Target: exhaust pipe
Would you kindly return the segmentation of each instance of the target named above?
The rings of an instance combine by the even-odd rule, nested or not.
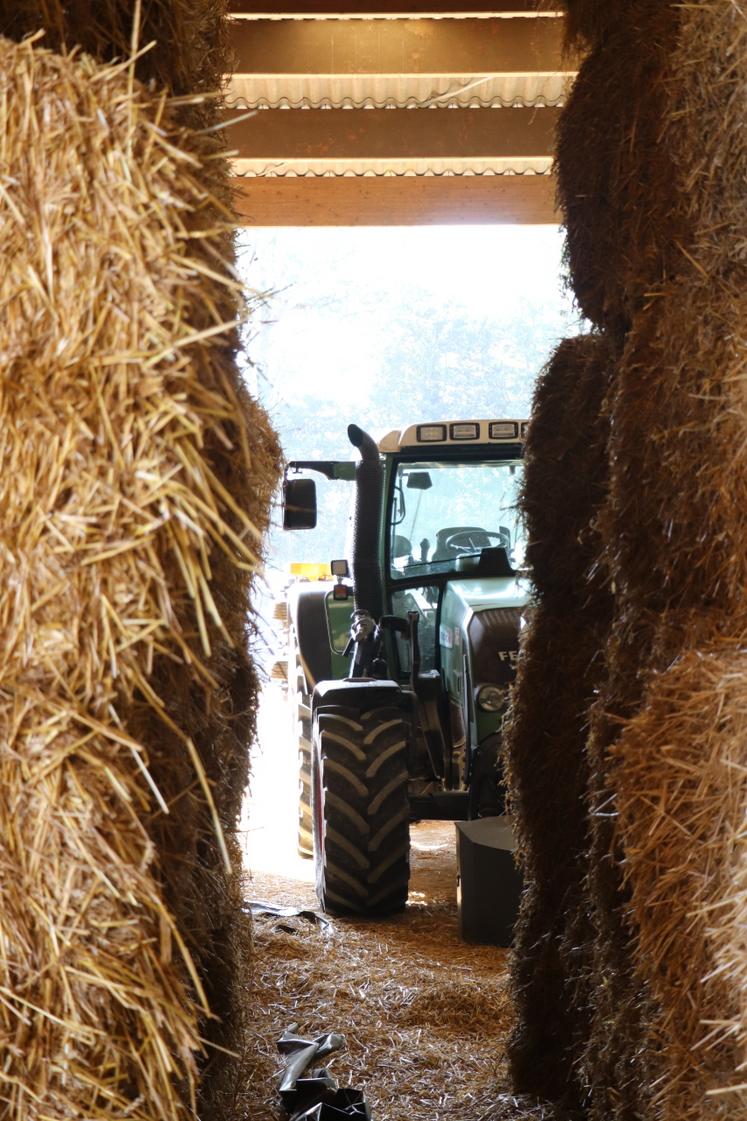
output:
[[[351,424],[348,428],[348,436],[352,445],[358,449],[360,456],[355,475],[356,492],[353,527],[352,556],[352,570],[354,589],[355,612],[365,612],[378,622],[383,612],[383,581],[379,557],[380,551],[379,533],[383,482],[383,472],[378,449],[374,440],[357,425]]]

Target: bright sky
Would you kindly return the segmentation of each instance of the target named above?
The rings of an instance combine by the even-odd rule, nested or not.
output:
[[[443,307],[445,316],[463,312],[488,324],[506,323],[531,309],[556,339],[577,329],[569,298],[564,293],[561,278],[562,235],[557,228],[545,226],[448,226],[440,227],[332,228],[279,228],[242,231],[239,268],[248,290],[276,292],[269,305],[258,310],[253,322],[255,336],[248,346],[250,357],[261,367],[264,378],[258,389],[264,398],[289,400],[315,394],[322,396],[354,393],[362,408],[381,365],[382,348],[387,345],[385,304],[395,298],[405,311],[409,302]],[[458,367],[458,355],[442,354],[440,365],[446,369]],[[351,365],[355,366],[355,380],[351,384]]]
[[[279,279],[273,277],[273,264],[279,264],[286,245],[293,256],[323,261],[327,258],[339,259],[345,256],[348,246],[358,260],[357,269],[363,264],[372,273],[372,283],[395,281],[403,286],[414,280],[444,295],[464,301],[478,300],[485,309],[491,307],[496,298],[514,300],[519,292],[532,288],[540,290],[550,299],[557,300],[560,288],[559,277],[563,238],[560,229],[550,226],[450,226],[395,227],[275,228],[244,229],[241,234],[242,258],[245,277],[250,286],[263,287],[270,278],[277,288]],[[250,270],[248,264],[253,249],[256,256],[255,266]]]

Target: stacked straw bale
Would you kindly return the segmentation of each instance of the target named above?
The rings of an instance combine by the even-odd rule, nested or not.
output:
[[[539,864],[525,901],[514,973],[524,984],[512,1059],[515,1089],[552,1099],[565,1068],[584,1116],[595,1121],[722,1121],[747,1114],[747,884],[744,825],[747,811],[747,606],[743,598],[747,574],[747,404],[744,393],[747,346],[747,143],[743,126],[747,76],[747,9],[741,0],[685,5],[630,1],[603,5],[567,0],[570,40],[591,47],[560,127],[558,163],[561,199],[567,217],[568,259],[578,302],[610,344],[608,495],[594,521],[614,598],[595,699],[587,698],[588,853],[580,852],[589,918],[566,944],[549,919],[531,930],[532,898],[552,898],[552,870]],[[533,623],[520,675],[511,746],[514,784],[521,788],[523,762],[546,726],[547,691],[538,695],[533,716],[522,705],[522,685],[532,672],[558,689],[557,655],[549,629],[543,644]],[[569,1034],[567,1049],[547,1047],[556,1068],[548,1084],[531,1075],[531,1060],[552,1035],[544,1021],[562,993],[587,1016],[561,1019]],[[575,947],[576,963],[556,955],[561,971],[548,979],[546,1008],[531,996],[532,960],[542,960],[543,939]],[[548,470],[557,459],[555,436],[533,425],[532,456]],[[520,807],[525,859],[533,855],[529,800]],[[563,557],[568,536],[561,525],[550,530]],[[565,688],[579,687],[582,671],[570,665]],[[578,821],[572,819],[564,844],[577,843]]]
[[[598,520],[617,599],[607,652],[608,676],[591,716],[592,843],[589,881],[593,913],[591,1034],[579,1070],[589,1089],[591,1117],[643,1117],[666,1121],[733,1117],[746,1111],[747,1014],[743,835],[747,792],[744,728],[745,570],[747,511],[744,390],[747,312],[744,231],[747,226],[747,154],[743,126],[747,71],[747,14],[743,5],[724,2],[653,11],[607,29],[585,64],[587,88],[569,108],[570,119],[561,131],[561,178],[567,185],[587,173],[575,164],[585,111],[596,121],[608,87],[603,76],[622,37],[658,52],[632,96],[649,114],[619,107],[615,161],[588,190],[568,193],[569,251],[574,281],[589,297],[585,307],[623,348],[611,396],[610,497]],[[596,279],[585,266],[594,245],[601,263]]]
[[[586,1032],[589,1005],[584,982],[589,969],[583,950],[590,942],[586,858],[589,842],[585,801],[589,779],[585,750],[589,708],[603,673],[602,650],[610,622],[611,595],[598,561],[600,546],[592,521],[607,493],[607,425],[602,404],[614,359],[613,349],[604,337],[589,335],[563,341],[540,377],[536,389],[526,451],[526,473],[522,501],[528,535],[528,557],[536,598],[520,660],[507,737],[508,766],[512,811],[517,816],[520,860],[526,886],[514,939],[512,977],[518,1020],[509,1047],[513,1086],[518,1092],[556,1103],[563,1111],[581,1109],[583,1096],[574,1067],[573,1050]]]
[[[741,3],[690,7],[684,14],[671,67],[680,80],[667,109],[665,137],[680,170],[673,187],[687,214],[687,235],[677,275],[667,276],[631,325],[612,403],[614,431],[610,506],[604,517],[609,560],[620,592],[615,631],[630,630],[633,617],[643,620],[651,640],[639,649],[636,688],[642,699],[612,750],[609,785],[614,789],[619,816],[617,830],[635,935],[632,945],[636,965],[653,1001],[646,1048],[660,1057],[650,1114],[665,1121],[731,1117],[746,1110],[747,1004],[743,851],[747,789],[744,726],[744,681],[747,611],[744,599],[747,532],[747,464],[744,383],[747,348],[747,270],[743,235],[747,224],[747,148],[742,127],[747,78],[747,12]],[[631,680],[629,669],[619,664],[617,676]]]
[[[239,872],[227,870],[246,765],[255,683],[245,650],[248,579],[256,566],[276,471],[277,447],[264,415],[240,387],[234,360],[238,284],[223,259],[226,221],[205,186],[204,162],[212,156],[212,140],[181,132],[165,99],[143,89],[129,69],[1,41],[3,165],[0,182],[1,423],[0,578],[0,793],[4,830],[0,853],[1,1112],[7,1117],[177,1118],[198,1107],[201,1115],[239,1116],[235,1070],[223,1065],[213,1047],[198,1087],[204,1040],[241,1049],[239,955],[247,955],[248,933],[238,921]]]
[[[44,44],[64,49],[82,47],[101,61],[126,58],[137,49],[134,73],[153,93],[168,92],[170,117],[200,135],[181,134],[180,142],[197,158],[192,171],[212,198],[205,197],[198,220],[211,233],[205,285],[214,288],[210,272],[232,275],[233,241],[227,224],[229,195],[228,164],[221,152],[221,86],[229,69],[224,0],[151,0],[147,3],[107,0],[0,0],[0,30],[16,38],[44,30]],[[211,785],[216,812],[230,846],[247,777],[247,745],[253,736],[257,685],[246,651],[247,574],[238,573],[227,555],[213,549],[210,590],[225,628],[222,634],[208,618],[204,624],[210,632],[209,687],[196,693],[180,665],[156,660],[153,671],[160,694],[171,699],[172,718],[190,730]],[[205,820],[205,805],[201,816],[195,810],[186,836],[160,822],[159,849],[170,856],[166,888],[172,908],[191,945],[213,1011],[220,1015],[203,1026],[207,1036],[219,1045],[242,1053],[243,1022],[247,1014],[242,992],[250,941],[241,912],[240,858],[235,850],[232,875],[226,880],[210,821]],[[261,529],[266,516],[268,486],[261,473],[278,455],[263,414],[240,388],[235,366],[236,330],[211,339],[216,365],[221,367],[222,391],[231,403],[232,418],[224,420],[224,439],[208,439],[205,455],[219,483]],[[201,1084],[203,1103],[217,1109],[225,1100],[234,1108],[239,1069],[224,1051],[214,1050]],[[224,285],[213,291],[206,317],[231,323],[241,299],[238,288]],[[146,742],[152,733],[163,739],[163,732],[148,727],[148,706],[142,714],[132,713]],[[169,762],[162,781],[182,792],[181,780]],[[241,530],[241,518],[233,512],[235,533]]]

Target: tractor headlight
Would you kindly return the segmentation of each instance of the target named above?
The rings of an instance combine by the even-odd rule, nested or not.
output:
[[[500,686],[492,684],[487,684],[478,687],[476,693],[476,701],[477,705],[482,711],[491,712],[500,712],[505,706],[507,698],[507,690]]]

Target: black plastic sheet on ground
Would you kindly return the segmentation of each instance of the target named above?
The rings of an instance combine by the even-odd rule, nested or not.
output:
[[[330,919],[324,914],[309,909],[275,904],[259,900],[247,902],[244,909],[249,911],[252,916],[271,916],[279,918],[300,918],[313,925],[317,925],[322,932],[326,934],[332,926]],[[294,925],[278,923],[277,928],[292,934],[300,933]]]
[[[336,1033],[329,1033],[310,1040],[299,1036],[293,1024],[278,1040],[277,1046],[284,1058],[284,1069],[280,1078],[279,1093],[291,1121],[335,1121],[335,1119],[354,1118],[371,1121],[371,1114],[362,1092],[351,1088],[340,1088],[325,1066],[311,1065],[345,1046],[344,1036]]]

